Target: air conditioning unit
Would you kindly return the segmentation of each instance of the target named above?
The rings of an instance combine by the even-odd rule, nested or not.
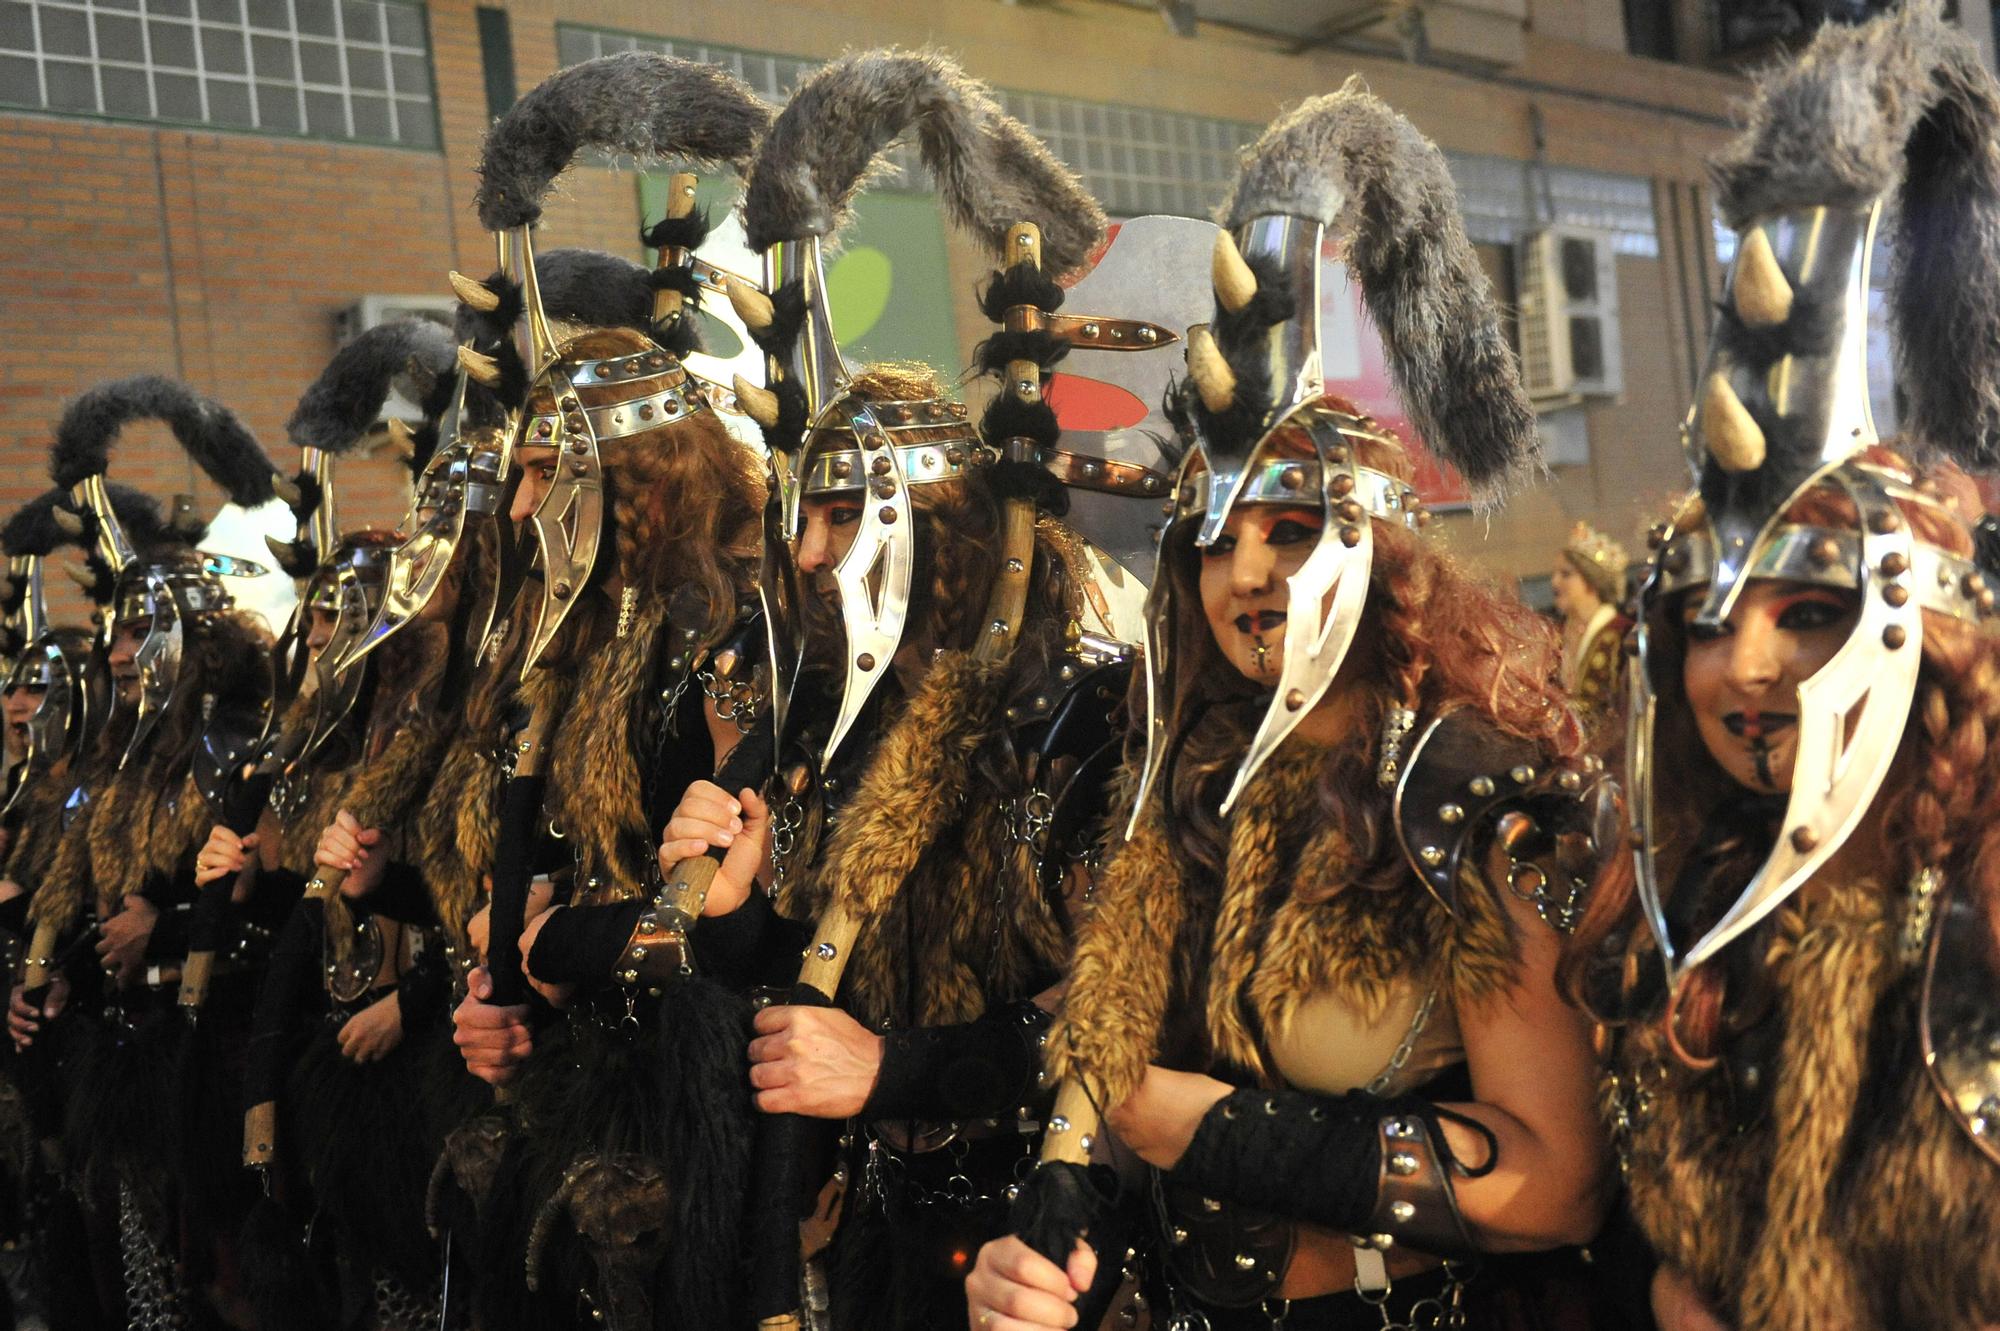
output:
[[[336,348],[344,346],[365,331],[381,324],[409,317],[427,318],[449,330],[453,327],[457,303],[451,296],[370,294],[362,297],[336,313],[334,323]],[[414,424],[422,418],[420,408],[393,390],[383,409],[383,417],[395,417]]]
[[[1525,236],[1516,245],[1516,281],[1521,355],[1528,394],[1536,400],[1617,395],[1623,391],[1622,357],[1615,261],[1608,233],[1571,227],[1551,227]]]

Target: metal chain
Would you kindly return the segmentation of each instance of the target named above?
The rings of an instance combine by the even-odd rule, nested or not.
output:
[[[127,1331],[176,1331],[187,1324],[186,1291],[181,1284],[175,1262],[143,1212],[130,1186],[119,1184],[119,1244],[127,1311]]]
[[[721,685],[711,669],[701,669],[696,675],[705,696],[711,703],[718,718],[734,724],[740,734],[747,734],[754,726],[758,717],[761,699],[753,680],[735,680]]]
[[[1363,1089],[1367,1095],[1381,1095],[1397,1075],[1403,1070],[1431,1016],[1440,992],[1439,988],[1433,987],[1421,1001],[1404,1036],[1384,1067]]]
[[[427,1297],[414,1292],[387,1270],[378,1267],[373,1273],[372,1306],[373,1325],[376,1331],[429,1331],[439,1325],[442,1315],[440,1297],[435,1293]]]
[[[1586,880],[1576,875],[1568,875],[1568,889],[1560,899],[1550,890],[1548,874],[1537,864],[1515,860],[1510,854],[1507,886],[1510,894],[1525,903],[1533,905],[1543,922],[1565,936],[1573,932],[1582,912],[1582,898],[1588,885]],[[1533,887],[1524,889],[1522,883],[1532,877]]]

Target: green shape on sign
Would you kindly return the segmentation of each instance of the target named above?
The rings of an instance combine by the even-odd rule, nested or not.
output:
[[[887,254],[872,246],[862,245],[851,248],[834,259],[827,274],[827,286],[836,339],[844,345],[856,343],[874,329],[888,306],[894,283],[892,264]]]

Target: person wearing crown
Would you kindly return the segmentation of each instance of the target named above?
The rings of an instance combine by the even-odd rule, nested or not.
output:
[[[1631,624],[1622,613],[1628,557],[1623,547],[1582,520],[1574,526],[1551,574],[1553,609],[1562,626],[1562,683],[1574,705],[1589,721],[1605,718],[1619,709],[1623,698],[1623,636]]]

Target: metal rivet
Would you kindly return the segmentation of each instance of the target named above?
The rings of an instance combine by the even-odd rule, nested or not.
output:
[[[1891,584],[1884,589],[1883,595],[1885,600],[1890,606],[1899,608],[1905,605],[1909,599],[1909,590],[1901,584]]]
[[[1070,1124],[1066,1117],[1061,1115],[1054,1115],[1048,1120],[1047,1130],[1052,1133],[1062,1133],[1068,1131]]]
[[[1463,820],[1464,810],[1460,805],[1453,803],[1447,803],[1439,808],[1438,815],[1441,820],[1448,824],[1455,824]]]
[[[1468,784],[1468,788],[1474,796],[1484,798],[1492,795],[1495,789],[1492,778],[1482,775],[1473,778]]]
[[[1297,711],[1303,706],[1305,699],[1304,691],[1294,688],[1286,694],[1285,704],[1288,711]]]
[[[817,956],[822,960],[832,961],[837,956],[837,947],[829,942],[820,942],[815,949]]]
[[[1802,854],[1809,853],[1818,845],[1818,837],[1810,828],[1801,826],[1791,833],[1790,841],[1795,851]]]
[[[1204,1213],[1213,1214],[1220,1212],[1222,1208],[1221,1202],[1211,1198],[1203,1197],[1199,1199],[1199,1206]]]
[[[1907,556],[1900,552],[1891,552],[1883,558],[1880,568],[1884,576],[1891,577],[1896,577],[1901,575],[1909,569],[1909,562]]]
[[[1510,780],[1519,785],[1525,785],[1533,781],[1536,775],[1535,768],[1524,764],[1513,767],[1509,772]]]
[[[1580,789],[1582,784],[1582,778],[1579,773],[1572,771],[1564,771],[1558,778],[1558,784],[1561,789],[1567,792],[1574,792]]]
[[[884,505],[878,512],[879,519],[885,525],[893,525],[897,520],[897,513],[893,507]]]
[[[1011,557],[1006,560],[1005,568],[1007,572],[1011,574],[1018,574],[1022,572],[1024,567],[1023,562],[1017,557]]]
[[[1255,1269],[1257,1263],[1255,1257],[1249,1254],[1239,1253],[1234,1256],[1233,1261],[1237,1269],[1248,1272]]]
[[[1305,479],[1305,473],[1303,468],[1298,466],[1292,466],[1284,469],[1279,478],[1281,486],[1288,490],[1298,490],[1303,486]]]
[[[1445,852],[1440,848],[1433,846],[1427,846],[1420,849],[1419,856],[1426,865],[1433,868],[1440,866],[1445,858]]]
[[[1340,538],[1345,547],[1354,548],[1359,544],[1361,537],[1361,530],[1357,527],[1348,526],[1341,529]]]
[[[876,665],[876,659],[873,654],[864,652],[856,657],[856,667],[864,672],[873,670]]]
[[[1390,1172],[1399,1176],[1408,1176],[1414,1174],[1419,1167],[1419,1162],[1415,1156],[1406,1152],[1397,1152],[1392,1154],[1388,1162]]]
[[[1892,510],[1882,510],[1872,515],[1869,524],[1870,530],[1877,535],[1887,534],[1898,530],[1903,523],[1899,514]]]
[[[1390,1209],[1391,1217],[1399,1223],[1408,1223],[1415,1217],[1416,1208],[1413,1203],[1403,1200],[1399,1200],[1392,1203]]]
[[[875,457],[870,464],[870,472],[877,476],[883,476],[888,474],[891,468],[891,462],[886,453]]]
[[[558,599],[566,599],[571,595],[572,589],[571,584],[566,581],[558,581],[552,588],[553,595]]]
[[[1344,497],[1353,491],[1354,485],[1354,478],[1350,475],[1344,473],[1335,476],[1329,486],[1330,493],[1337,498]]]
[[[1882,639],[1885,646],[1892,650],[1900,649],[1907,640],[1907,631],[1902,625],[1890,625],[1883,630]]]

